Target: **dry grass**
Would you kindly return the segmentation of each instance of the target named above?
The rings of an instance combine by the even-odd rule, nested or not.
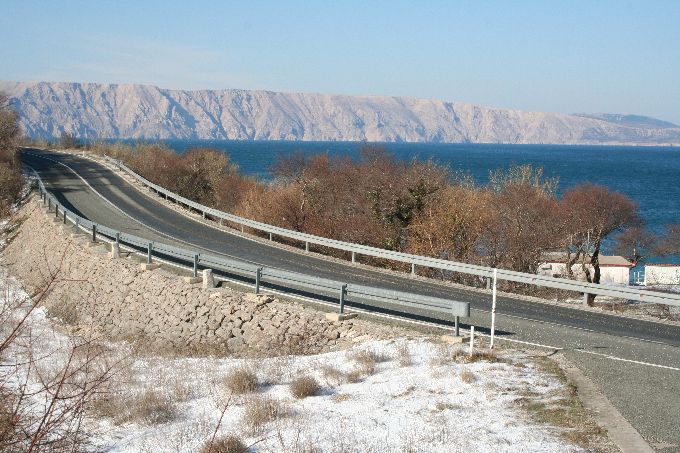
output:
[[[297,399],[301,399],[312,396],[316,396],[320,394],[322,389],[318,382],[313,378],[309,376],[302,376],[295,379],[290,385],[290,391],[293,397]]]
[[[251,368],[244,366],[240,366],[229,371],[225,377],[224,383],[228,390],[233,394],[239,394],[252,393],[258,390],[259,386],[257,375]]]
[[[14,438],[18,428],[19,423],[18,422],[17,417],[13,410],[13,406],[15,405],[15,400],[14,396],[3,392],[4,393],[0,393],[0,440],[5,440]]]
[[[387,356],[371,349],[364,349],[347,352],[347,358],[357,363],[357,370],[362,376],[374,375],[377,363],[384,362],[390,359]],[[348,376],[348,381],[350,381]]]
[[[583,405],[578,396],[577,388],[568,381],[558,364],[548,358],[534,358],[533,360],[543,372],[550,374],[564,384],[564,388],[548,398],[527,390],[523,397],[518,399],[515,403],[527,411],[535,421],[562,428],[560,435],[568,441],[591,451],[619,451],[613,445],[606,434],[606,430],[602,429],[594,420],[592,414]]]
[[[234,435],[229,435],[219,438],[218,438],[211,442],[208,442],[201,448],[200,453],[245,453],[247,448],[240,438]]]
[[[490,349],[474,350],[472,355],[470,355],[468,350],[464,349],[457,349],[453,354],[453,358],[456,362],[461,363],[472,363],[482,361],[493,363],[502,362],[504,361],[498,357],[495,351]]]
[[[47,309],[47,317],[58,320],[64,324],[72,326],[77,324],[80,318],[79,311],[77,305],[70,300],[68,296],[64,296],[61,300],[48,306]]]
[[[280,356],[268,360],[265,366],[262,370],[261,375],[263,379],[262,383],[266,385],[271,385],[282,384],[289,377],[291,368],[292,356]]]
[[[459,375],[460,380],[465,383],[472,383],[476,381],[476,377],[473,372],[472,372],[468,370],[462,370]]]
[[[439,344],[435,345],[434,352],[428,363],[429,366],[434,367],[447,365],[451,363],[451,361],[455,359],[455,354],[459,352],[458,350],[454,353],[452,349],[449,345]]]
[[[399,366],[404,367],[408,367],[412,365],[413,361],[408,345],[404,344],[397,349],[397,355]]]
[[[269,396],[258,395],[252,397],[246,402],[245,409],[243,414],[242,423],[247,430],[252,434],[256,434],[261,432],[265,424],[285,417],[290,415],[290,411],[279,401]]]
[[[345,378],[348,383],[356,383],[361,382],[361,381],[365,376],[364,371],[358,368],[356,368],[351,371],[347,373],[346,372]],[[370,373],[371,374],[374,372],[374,368]]]
[[[167,423],[176,419],[178,415],[176,404],[166,395],[154,390],[147,391],[137,398],[129,402],[129,412],[130,416],[128,421],[141,421],[151,425],[157,425]]]
[[[326,384],[331,386],[338,385],[342,384],[346,379],[346,375],[342,371],[335,367],[327,364],[324,364],[319,367],[320,372]]]
[[[168,423],[177,419],[179,414],[175,401],[168,395],[155,390],[146,390],[144,393],[127,398],[121,393],[110,393],[92,401],[88,408],[93,413],[100,417],[110,418],[114,423],[118,425],[130,422],[138,422],[153,425]]]
[[[330,398],[336,403],[338,403],[346,401],[350,399],[350,397],[348,394],[344,393],[336,393]]]
[[[460,409],[461,407],[459,404],[449,403],[442,401],[437,401],[435,405],[435,409],[440,412],[442,411]]]

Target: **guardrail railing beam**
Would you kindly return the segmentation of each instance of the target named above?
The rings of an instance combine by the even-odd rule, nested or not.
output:
[[[254,230],[268,233],[271,242],[274,236],[305,242],[305,248],[315,245],[322,247],[352,252],[352,263],[356,262],[357,253],[411,264],[411,272],[416,271],[416,265],[487,278],[486,279],[487,288],[491,286],[490,278],[493,272],[492,268],[428,257],[407,254],[358,244],[354,244],[293,231],[254,221],[212,209],[182,197],[152,183],[134,172],[118,161],[105,157],[123,171],[131,175],[135,182],[156,191],[179,204],[199,212],[210,213],[210,218],[224,220],[240,225],[243,233],[245,225]],[[497,269],[497,279],[512,282],[559,289],[592,295],[608,296],[644,302],[680,306],[680,295],[643,290],[625,287],[611,287],[603,285],[499,269]],[[57,217],[60,204],[47,193],[43,183],[39,179],[39,187],[48,203],[48,212],[51,212],[53,200]],[[138,238],[142,244],[144,239]],[[75,216],[78,223],[79,217]],[[91,225],[89,221],[85,225]]]

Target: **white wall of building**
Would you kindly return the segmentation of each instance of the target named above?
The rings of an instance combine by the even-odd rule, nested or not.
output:
[[[649,265],[645,265],[645,285],[680,285],[680,265],[655,265],[651,264]]]
[[[600,266],[601,276],[600,282],[604,284],[629,285],[630,281],[630,267],[626,266]],[[566,277],[566,267],[565,263],[556,263],[544,263],[539,266],[538,275]],[[574,264],[572,269],[575,279],[579,280],[586,281],[585,272],[580,264]],[[592,266],[588,265],[592,277],[594,270]]]

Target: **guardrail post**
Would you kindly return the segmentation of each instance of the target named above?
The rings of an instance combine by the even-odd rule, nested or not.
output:
[[[193,277],[196,278],[197,278],[198,266],[199,259],[199,255],[197,254],[194,255],[193,268]]]
[[[74,226],[74,231],[75,233],[79,233],[79,226],[80,220],[77,216],[76,219]]]
[[[416,275],[416,267],[415,263],[411,263],[411,275],[414,276]]]
[[[97,227],[95,223],[92,227],[92,241],[93,243],[96,242],[97,231]]]
[[[205,211],[202,211],[202,216],[204,220],[206,219],[206,215]]]
[[[491,279],[488,277],[486,277],[485,280],[486,285],[486,289],[489,290],[491,286]]]
[[[58,218],[59,216],[59,209],[58,205],[55,204],[55,218],[59,219]]]
[[[309,243],[307,240],[305,243],[305,251],[308,252],[309,252]]]
[[[354,263],[356,262],[356,255],[354,251],[352,251],[351,258],[351,262]]]
[[[584,306],[588,306],[589,298],[589,294],[587,293],[583,293],[583,304]]]
[[[459,316],[455,316],[454,319],[454,329],[455,337],[459,337],[460,336],[459,323]]]
[[[492,295],[492,302],[491,321],[490,344],[490,349],[493,349],[494,345],[495,331],[496,305],[497,299],[497,270],[495,267],[493,272]]]
[[[339,313],[342,314],[344,313],[345,293],[346,293],[347,285],[343,284],[340,289],[339,306]]]
[[[118,247],[120,244],[120,232],[117,232],[115,236],[115,242]]]
[[[67,221],[67,213],[65,208],[63,211],[63,224],[66,225]]]
[[[152,262],[152,256],[153,242],[149,242],[147,248],[147,264],[151,264]]]
[[[241,225],[241,232],[243,235],[244,231],[244,225]]]
[[[50,212],[51,210],[51,200],[48,196],[48,211],[46,212]]]
[[[262,269],[261,267],[258,267],[256,271],[255,280],[255,294],[259,294]]]
[[[269,240],[272,241],[273,241],[273,234],[271,233],[269,233]]]

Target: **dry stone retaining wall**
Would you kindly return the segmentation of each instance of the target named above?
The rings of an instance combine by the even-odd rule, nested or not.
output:
[[[48,310],[55,313],[71,313],[71,322],[80,326],[94,326],[113,338],[142,339],[151,346],[163,349],[193,347],[205,345],[236,354],[257,351],[264,353],[299,353],[324,351],[367,338],[386,335],[390,329],[358,320],[332,322],[325,319],[324,314],[295,304],[280,302],[271,296],[242,293],[225,288],[205,289],[199,284],[187,284],[176,274],[163,270],[143,271],[135,257],[112,259],[101,250],[88,246],[86,237],[73,237],[71,228],[57,224],[45,214],[38,201],[33,199],[18,213],[24,220],[16,235],[2,253],[3,264],[33,292],[44,286],[51,272],[58,272],[58,278],[45,299]]]

